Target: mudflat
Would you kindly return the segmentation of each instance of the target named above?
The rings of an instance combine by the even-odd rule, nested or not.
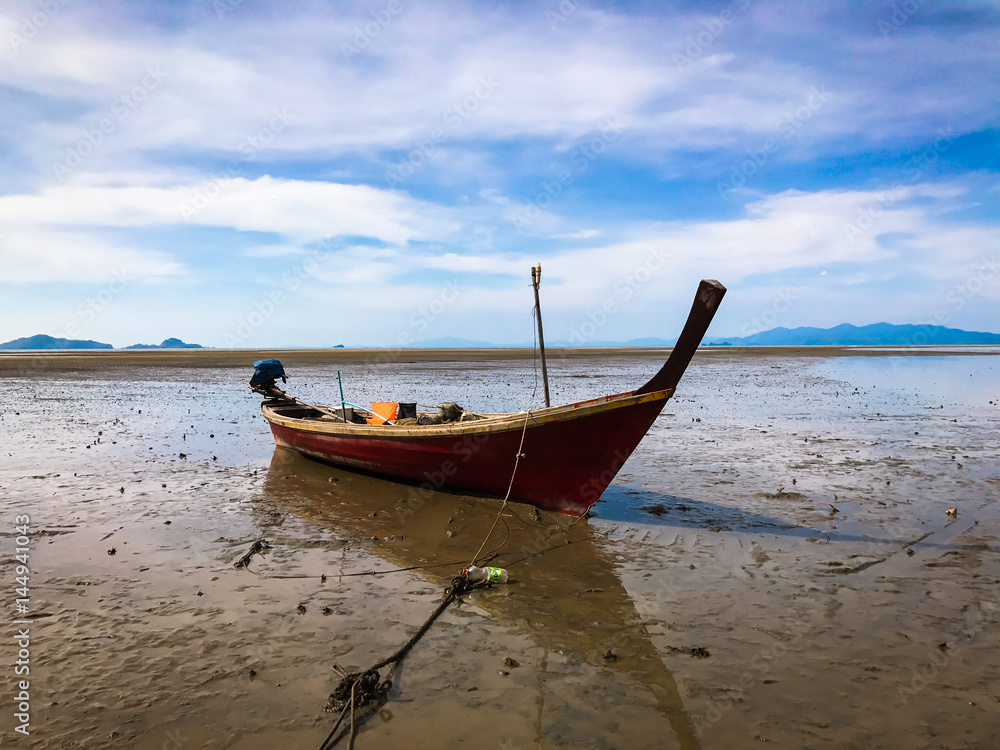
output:
[[[339,364],[446,362],[500,362],[536,359],[538,354],[536,350],[524,348],[499,348],[429,349],[407,348],[383,349],[276,349],[258,350],[224,349],[124,350],[62,350],[50,352],[8,350],[0,352],[0,376],[52,371],[100,370],[127,366],[176,367],[244,367],[258,359],[279,358],[287,364]],[[976,346],[905,347],[889,346],[789,346],[785,347],[702,347],[696,356],[701,360],[724,358],[883,356],[906,356],[975,355],[996,353],[1000,347]],[[547,349],[549,360],[582,360],[628,358],[662,359],[669,348],[647,347],[575,347]]]
[[[482,412],[522,409],[540,402],[539,373],[525,350],[4,353],[0,358],[0,422],[6,438],[0,470],[4,582],[15,591],[17,515],[29,515],[29,611],[10,615],[30,621],[30,739],[17,735],[11,710],[3,713],[3,743],[36,747],[317,748],[337,718],[323,709],[339,677],[333,665],[359,671],[393,652],[417,629],[485,538],[512,583],[472,593],[446,611],[394,674],[387,702],[362,726],[357,747],[625,748],[646,747],[979,748],[1000,746],[1000,362],[995,348],[772,350],[702,349],[652,429],[587,520],[576,521],[511,504],[488,539],[500,501],[428,491],[309,461],[274,444],[247,384],[252,360],[276,355],[287,365],[290,392],[317,403],[336,402],[338,368],[350,400],[455,401]],[[613,349],[551,357],[553,401],[570,401],[633,389],[655,371],[664,352]],[[241,570],[233,564],[261,537],[272,547]],[[5,638],[2,662],[14,665],[18,646]]]

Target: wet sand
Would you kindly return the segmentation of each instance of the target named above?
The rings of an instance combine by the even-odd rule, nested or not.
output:
[[[8,350],[0,352],[0,376],[22,376],[37,373],[68,371],[100,371],[123,367],[246,367],[248,362],[274,357],[289,365],[448,362],[502,362],[535,359],[537,352],[528,348],[403,349],[284,349],[250,350],[215,349],[162,350],[63,350],[49,352]],[[957,346],[868,346],[704,347],[695,355],[701,360],[725,358],[801,357],[890,356],[939,356],[944,353],[954,356],[998,354],[999,346]],[[647,347],[547,348],[547,357],[552,360],[599,360],[623,358],[661,360],[670,348]]]
[[[816,747],[983,748],[1000,744],[1000,357],[825,355],[719,349],[701,352],[667,408],[596,508],[597,516],[568,527],[569,519],[511,505],[492,541],[514,582],[471,594],[443,615],[398,670],[388,702],[363,728],[357,747],[616,748]],[[9,528],[18,512],[32,516],[32,737],[15,736],[9,711],[1,724],[4,745],[35,747],[317,748],[336,718],[322,709],[338,679],[332,665],[362,669],[399,647],[437,604],[447,581],[480,546],[500,502],[441,493],[422,498],[413,488],[325,466],[275,448],[247,385],[247,362],[273,352],[1,356],[5,453],[0,469],[0,500]],[[524,409],[538,377],[530,362],[467,350],[469,359],[449,361],[438,352],[393,363],[282,351],[293,393],[320,402],[333,401],[338,367],[351,399],[455,400],[475,410]],[[553,399],[566,401],[626,390],[647,379],[661,354],[614,351],[552,362]],[[232,564],[262,535],[274,548],[241,571]],[[6,529],[0,570],[14,589],[13,530]],[[7,638],[0,656],[10,665],[16,656]],[[26,373],[8,362],[33,362]]]

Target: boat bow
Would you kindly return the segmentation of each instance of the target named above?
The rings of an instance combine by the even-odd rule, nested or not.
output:
[[[517,413],[483,415],[477,420],[430,425],[357,424],[345,421],[332,411],[300,402],[271,387],[263,391],[273,396],[262,404],[262,412],[271,427],[276,443],[316,459],[418,484],[424,490],[450,489],[475,494],[504,497],[572,515],[583,515],[600,497],[657,418],[692,359],[726,291],[718,281],[703,280],[685,325],[664,366],[645,384],[634,391]]]

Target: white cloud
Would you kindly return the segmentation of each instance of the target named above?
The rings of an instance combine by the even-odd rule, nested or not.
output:
[[[114,278],[122,277],[131,281],[151,280],[180,275],[185,271],[184,266],[162,253],[131,248],[80,233],[56,231],[37,226],[6,233],[0,244],[0,281],[20,283],[41,282],[107,283]]]
[[[245,231],[276,232],[301,243],[341,235],[358,235],[398,243],[430,236],[441,237],[456,228],[439,209],[396,193],[364,186],[277,179],[265,176],[254,180],[239,178],[226,181],[210,180],[198,184],[152,187],[139,185],[108,187],[87,184],[50,187],[35,195],[0,195],[0,222],[12,227],[46,225],[140,228],[173,224],[224,227]]]
[[[839,303],[825,309],[829,326],[842,321],[843,315],[866,315],[872,310],[882,310],[881,316],[904,320],[925,314],[922,309],[909,310],[902,305],[904,297],[893,293],[861,299],[846,286],[877,283],[885,285],[917,277],[927,287],[925,308],[940,304],[950,286],[969,278],[984,263],[984,254],[995,246],[996,230],[992,225],[958,221],[939,210],[942,204],[964,196],[962,184],[920,185],[906,187],[897,192],[829,190],[812,193],[793,191],[767,196],[747,206],[745,218],[620,227],[626,239],[616,243],[549,253],[544,260],[548,281],[544,296],[546,308],[573,316],[573,311],[598,310],[607,299],[625,311],[605,333],[630,338],[638,320],[661,315],[664,308],[680,310],[690,303],[689,295],[701,277],[716,277],[733,290],[722,309],[718,330],[739,333],[742,319],[752,312],[740,298],[761,285],[777,288],[793,284],[808,298],[803,270],[833,267],[851,269],[838,275]],[[861,215],[876,215],[866,229],[854,231]],[[999,283],[981,293],[983,300],[1000,297]],[[799,315],[815,314],[808,299],[800,305]],[[644,335],[674,335],[670,332],[645,327]],[[527,268],[529,257],[512,263]],[[785,276],[793,281],[765,280]]]
[[[518,14],[454,4],[412,4],[390,22],[361,53],[347,57],[339,50],[370,17],[363,5],[339,7],[335,13],[313,5],[277,16],[242,8],[240,13],[174,30],[136,27],[123,34],[109,24],[84,20],[72,6],[19,52],[0,55],[0,71],[9,87],[71,103],[79,115],[18,127],[33,152],[71,144],[120,96],[134,87],[149,66],[161,67],[168,79],[110,141],[95,163],[105,168],[124,152],[176,147],[231,151],[266,124],[272,109],[285,107],[297,117],[294,126],[274,140],[273,151],[335,153],[410,147],[441,128],[450,140],[500,141],[521,137],[553,139],[564,148],[598,130],[609,117],[629,118],[628,140],[648,156],[689,148],[729,147],[773,133],[778,119],[800,106],[812,86],[827,86],[831,102],[800,134],[803,143],[851,136],[864,142],[927,132],[928,123],[973,130],[995,123],[1000,87],[993,75],[998,57],[995,32],[987,25],[927,41],[927,35],[899,34],[886,38],[812,9],[803,15],[790,46],[779,21],[786,5],[760,1],[717,34],[687,66],[676,60],[705,29],[706,15],[667,9],[663,16],[610,14],[580,6],[567,24],[553,31],[540,7]],[[819,45],[828,51],[819,63],[802,51]]]
[[[950,278],[990,246],[994,231],[988,226],[958,223],[941,207],[964,198],[966,188],[959,184],[915,185],[892,191],[788,191],[750,202],[742,219],[623,225],[609,233],[622,239],[604,244],[537,253],[490,248],[461,253],[437,245],[475,218],[490,221],[482,206],[446,210],[391,192],[366,187],[265,178],[233,181],[189,220],[192,225],[276,234],[287,239],[287,243],[265,243],[240,252],[245,258],[300,256],[308,244],[320,238],[357,235],[380,239],[387,247],[357,245],[336,250],[336,267],[318,276],[326,282],[393,288],[415,271],[437,271],[444,278],[452,274],[519,277],[539,258],[545,262],[548,304],[570,309],[604,294],[618,280],[660,257],[665,266],[637,297],[673,298],[703,275],[725,277],[730,283],[792,269],[848,264],[859,268],[892,261],[900,274],[917,273],[932,279]],[[203,186],[113,187],[78,185],[50,188],[35,196],[0,196],[0,220],[9,238],[1,247],[8,279],[99,278],[99,270],[127,260],[142,275],[176,274],[181,266],[162,254],[125,250],[86,237],[84,232],[116,227],[140,233],[149,227],[181,223],[180,212]],[[565,235],[582,240],[596,236],[593,229]],[[380,307],[392,306],[392,300],[380,299]],[[494,202],[491,210],[503,211],[503,204]],[[944,268],[939,259],[945,255],[951,260]]]

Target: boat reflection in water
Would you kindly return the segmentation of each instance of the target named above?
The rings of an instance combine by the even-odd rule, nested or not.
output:
[[[657,747],[699,748],[699,743],[675,682],[647,634],[634,604],[618,575],[606,542],[584,518],[574,520],[511,503],[484,549],[488,551],[504,545],[490,565],[509,568],[512,584],[467,597],[497,625],[528,643],[519,658],[541,651],[534,710],[534,734],[540,743],[550,722],[567,722],[566,716],[553,717],[555,699],[546,707],[546,696],[560,696],[560,680],[568,679],[564,656],[570,653],[582,671],[595,679],[581,686],[578,674],[564,692],[578,690],[594,697],[581,708],[581,720],[601,731],[616,720],[647,725],[645,731]],[[395,577],[419,576],[435,584],[446,584],[476,552],[495,520],[501,501],[434,492],[332,467],[305,458],[290,449],[275,449],[264,486],[263,512],[293,513],[340,538],[368,540],[365,550],[396,567],[430,566]],[[433,647],[436,625],[416,648]],[[461,657],[441,657],[441,669],[453,680],[447,662]],[[612,729],[607,739],[624,737]],[[408,695],[418,702],[429,698]],[[352,663],[352,670],[368,666]],[[406,694],[405,679],[399,688]]]

